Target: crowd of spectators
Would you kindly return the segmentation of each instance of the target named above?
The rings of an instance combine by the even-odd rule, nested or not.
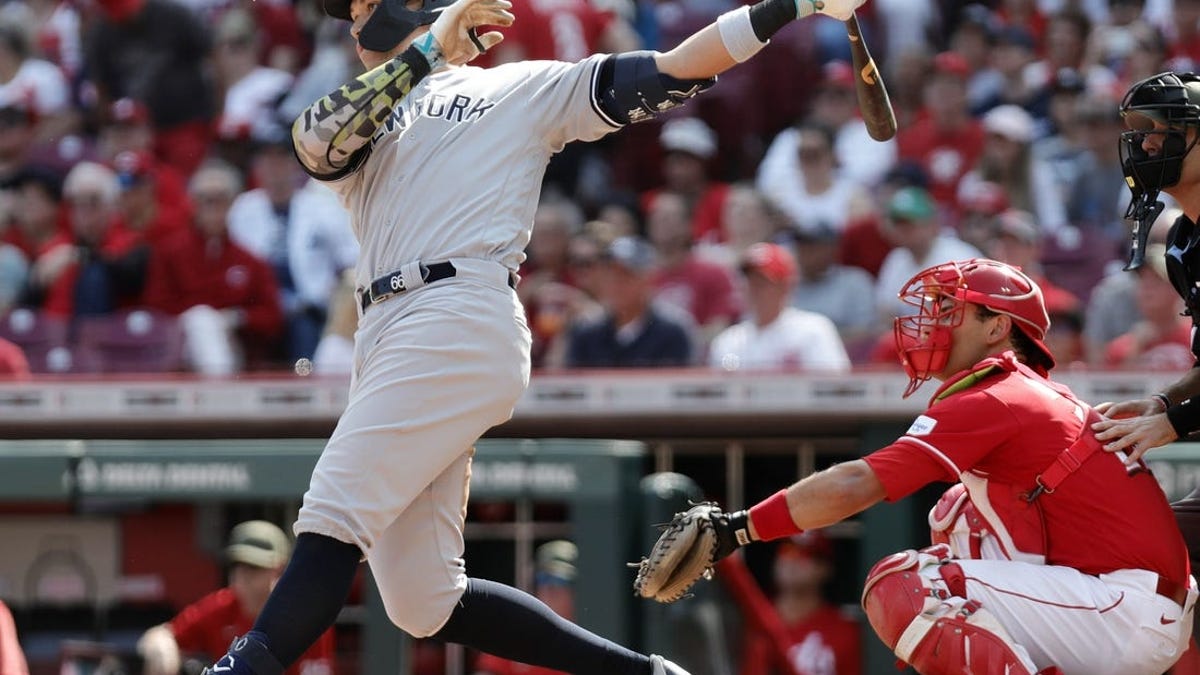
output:
[[[601,141],[568,146],[549,166],[519,289],[535,336],[534,365],[543,368],[705,366],[727,370],[898,367],[890,341],[892,316],[907,311],[895,294],[913,271],[948,260],[984,255],[1019,265],[1043,283],[1054,324],[1051,338],[1061,365],[1176,369],[1188,339],[1155,268],[1136,275],[1119,273],[1130,234],[1123,215],[1128,197],[1117,152],[1119,98],[1130,83],[1165,69],[1191,69],[1200,55],[1200,0],[999,0],[969,5],[943,0],[874,0],[859,16],[891,92],[900,132],[886,144],[870,139],[858,112],[843,25],[822,15],[786,27],[762,56],[733,70],[690,106]],[[143,368],[217,375],[284,368],[314,358],[317,372],[345,372],[354,320],[345,275],[358,251],[346,214],[330,191],[306,177],[291,154],[289,127],[297,112],[359,70],[349,31],[323,16],[316,0],[7,0],[0,5],[0,373],[99,372],[140,368],[137,360],[112,356],[119,348],[153,356]],[[669,48],[738,0],[521,0],[506,42],[479,62],[486,67],[524,58],[578,59],[593,51]]]

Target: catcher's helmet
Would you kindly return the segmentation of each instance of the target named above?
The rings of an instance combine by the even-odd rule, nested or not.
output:
[[[1120,106],[1120,113],[1126,126],[1119,143],[1123,173],[1133,196],[1125,217],[1135,221],[1131,257],[1126,269],[1135,269],[1142,264],[1150,225],[1163,209],[1157,197],[1161,189],[1176,185],[1180,181],[1184,159],[1196,144],[1200,132],[1188,140],[1188,130],[1200,130],[1200,77],[1191,73],[1164,72],[1145,79],[1133,85],[1126,94]],[[1152,154],[1143,149],[1143,141],[1151,134],[1163,136],[1157,153]]]
[[[901,301],[918,308],[916,315],[895,318],[894,333],[897,349],[910,382],[903,396],[908,396],[946,366],[952,346],[952,330],[963,322],[968,303],[981,305],[992,311],[1012,317],[1014,327],[1022,332],[1039,352],[1025,355],[1035,361],[1030,365],[1048,370],[1054,366],[1054,358],[1043,342],[1050,325],[1041,290],[1035,282],[1017,268],[994,260],[978,258],[934,266],[918,273],[899,291]]]
[[[436,19],[441,10],[453,4],[454,0],[423,0],[420,9],[409,9],[405,0],[382,0],[371,16],[362,27],[358,40],[360,45],[366,49],[383,52],[390,51],[419,27],[432,24]],[[350,12],[351,0],[323,0],[323,7],[326,14],[339,19],[352,20]]]

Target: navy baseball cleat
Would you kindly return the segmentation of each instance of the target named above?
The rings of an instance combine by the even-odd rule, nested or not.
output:
[[[652,675],[690,675],[683,668],[659,655],[651,655]]]
[[[202,671],[200,675],[282,675],[285,670],[263,642],[249,634],[234,639],[226,655]]]

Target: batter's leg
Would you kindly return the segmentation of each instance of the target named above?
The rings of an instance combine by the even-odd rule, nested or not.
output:
[[[1180,530],[1187,545],[1193,574],[1199,569],[1200,561],[1200,488],[1197,488],[1185,497],[1171,505],[1174,512]],[[1194,622],[1192,634],[1193,639],[1200,640],[1200,622]]]

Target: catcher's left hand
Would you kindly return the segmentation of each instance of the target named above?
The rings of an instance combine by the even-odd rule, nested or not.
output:
[[[694,583],[701,578],[711,578],[713,564],[749,542],[748,518],[746,510],[728,514],[713,502],[703,502],[675,515],[651,550],[649,556],[633,566],[639,569],[633,586],[640,596],[666,603],[673,602],[685,596]]]

